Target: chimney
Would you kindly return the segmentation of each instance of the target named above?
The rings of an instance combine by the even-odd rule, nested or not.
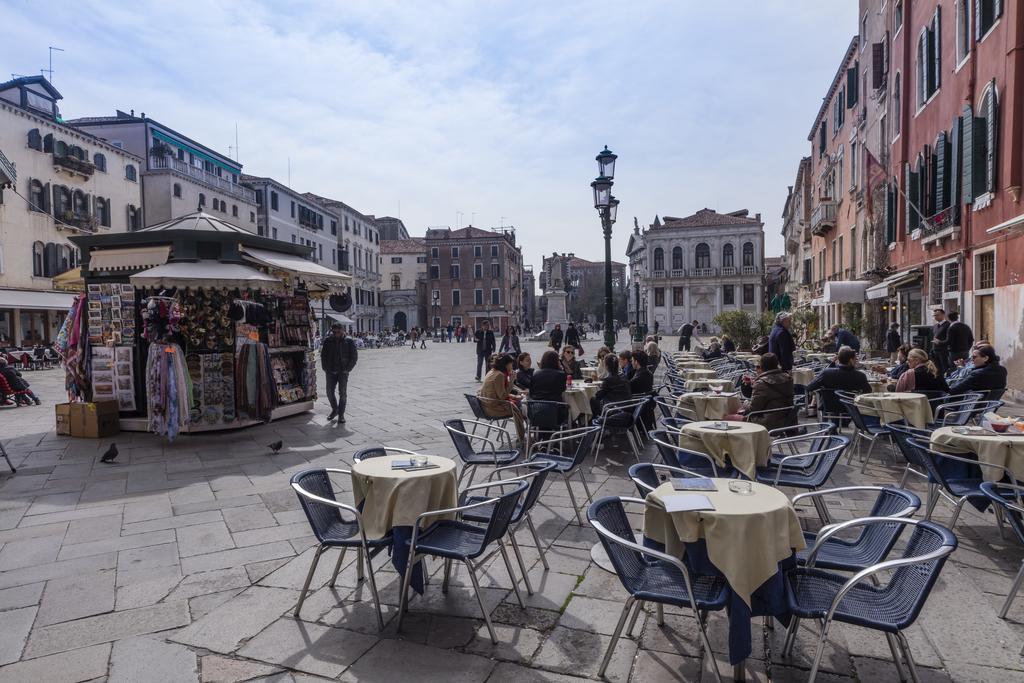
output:
[[[755,214],[755,219],[757,222],[761,222],[761,213],[759,212]]]
[[[131,109],[130,112],[130,116],[134,117],[134,109]]]

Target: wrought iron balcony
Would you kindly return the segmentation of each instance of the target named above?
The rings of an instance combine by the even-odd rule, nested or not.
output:
[[[255,191],[251,189],[230,181],[230,180],[191,165],[181,160],[169,156],[159,157],[151,155],[149,159],[149,169],[157,171],[169,170],[204,184],[212,188],[240,198],[245,201],[255,204]]]
[[[91,162],[82,160],[76,157],[68,155],[62,156],[53,155],[53,166],[58,171],[62,170],[88,178],[92,176],[95,171],[95,167]]]
[[[14,163],[8,160],[1,150],[0,153],[0,187],[9,184],[13,186],[16,182],[16,167]]]
[[[821,200],[812,212],[811,225],[811,230],[814,235],[820,236],[825,234],[836,225],[837,206],[837,202],[833,200]]]

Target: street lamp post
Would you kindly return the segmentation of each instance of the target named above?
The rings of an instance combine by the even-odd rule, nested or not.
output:
[[[433,309],[433,319],[431,320],[434,334],[436,336],[438,327],[440,322],[438,314],[440,304],[439,303],[439,293],[435,292],[432,299]]]
[[[598,212],[602,225],[605,247],[605,304],[604,341],[609,350],[614,351],[615,340],[612,280],[611,245],[612,225],[615,223],[619,201],[613,197],[611,193],[617,156],[606,147],[595,157],[599,167],[599,175],[591,184],[594,197],[594,205]]]
[[[640,319],[640,287],[639,282],[636,278],[634,281],[635,307],[635,332],[634,341],[643,342],[643,333],[641,329]]]

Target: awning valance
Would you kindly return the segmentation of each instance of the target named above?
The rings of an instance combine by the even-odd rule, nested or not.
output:
[[[24,290],[0,289],[0,307],[7,308],[14,308],[30,310],[52,310],[67,311],[74,302],[75,295],[66,293]]]
[[[866,289],[865,293],[867,300],[873,300],[885,298],[891,294],[893,289],[900,286],[920,279],[922,274],[920,270],[910,270],[894,274],[887,277],[879,283],[871,286]]]
[[[320,285],[324,287],[340,287],[351,283],[351,276],[325,267],[294,254],[290,254],[248,247],[243,247],[243,253],[249,260],[269,268],[292,273],[308,283]]]
[[[170,245],[97,250],[90,254],[89,269],[90,273],[102,271],[111,271],[153,267],[167,263],[170,252]]]
[[[55,288],[63,290],[76,291],[84,291],[85,285],[80,266],[53,277],[52,280]]]
[[[129,277],[131,283],[140,287],[232,287],[262,289],[278,289],[282,284],[280,280],[248,266],[211,260],[201,260],[194,262],[172,262],[142,271]]]
[[[355,324],[355,321],[343,314],[335,312],[326,312],[325,316],[335,321],[344,325],[351,325]]]
[[[861,303],[865,301],[865,291],[870,284],[868,281],[829,281],[825,283],[823,299],[825,304],[857,303]]]

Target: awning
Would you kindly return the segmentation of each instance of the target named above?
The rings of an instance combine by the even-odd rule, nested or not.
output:
[[[272,269],[294,274],[310,284],[315,284],[325,287],[337,287],[344,286],[350,283],[351,279],[349,275],[325,267],[297,255],[277,252],[242,246],[243,253],[249,260]]]
[[[228,287],[276,289],[282,285],[280,280],[248,266],[211,260],[202,260],[195,262],[173,262],[151,268],[130,276],[131,283],[140,287]]]
[[[866,289],[865,293],[867,300],[873,300],[885,298],[891,294],[892,290],[900,286],[920,279],[922,274],[920,270],[910,270],[894,274],[887,277],[879,283],[871,286]]]
[[[67,311],[75,301],[75,295],[65,293],[24,290],[0,289],[0,307],[7,308],[14,308],[30,310],[52,310]]]
[[[52,280],[55,288],[63,290],[78,291],[83,291],[85,288],[84,279],[82,276],[80,267],[65,272],[56,276]]]
[[[98,250],[90,254],[89,269],[90,273],[101,271],[111,271],[153,267],[167,263],[170,252],[170,245],[111,249]]]
[[[1024,213],[1001,223],[986,230],[986,234],[994,234],[1001,231],[1024,227]]]
[[[356,322],[343,314],[334,312],[325,312],[326,317],[333,319],[335,321],[344,325],[352,325]]]
[[[865,301],[865,291],[871,283],[867,281],[826,281],[823,298],[824,304],[857,303],[861,303]]]

